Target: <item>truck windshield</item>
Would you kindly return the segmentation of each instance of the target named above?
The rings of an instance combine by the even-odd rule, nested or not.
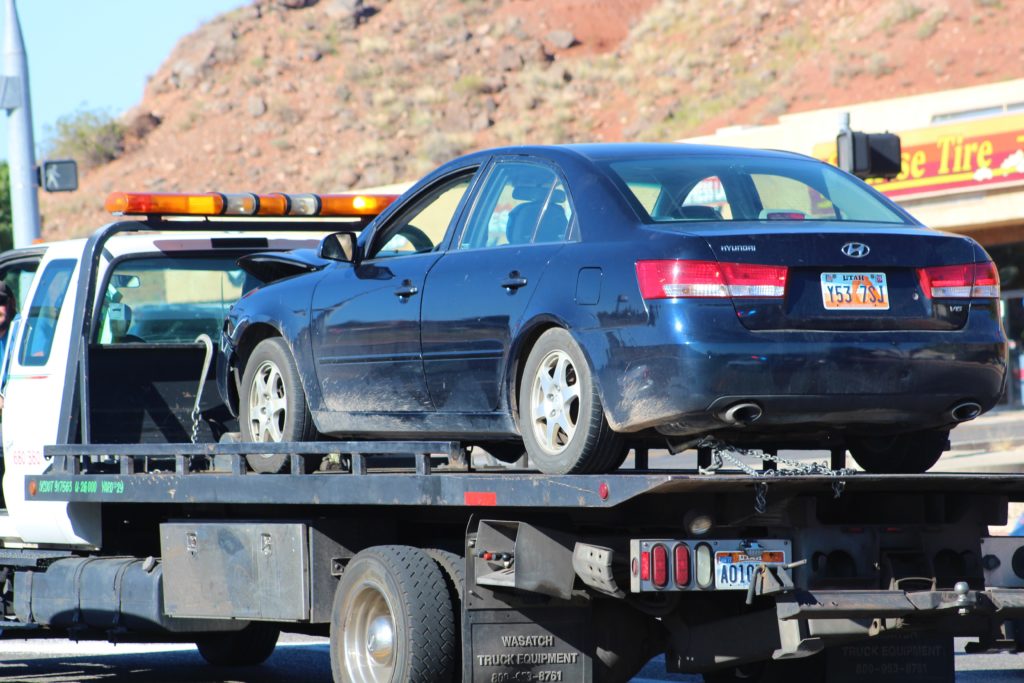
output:
[[[101,344],[124,343],[168,344],[173,343],[192,343],[202,333],[217,339],[228,309],[245,293],[262,284],[235,264],[238,254],[213,256],[163,256],[127,259],[115,263],[107,280],[100,312],[96,341]]]
[[[868,189],[859,181],[826,164],[810,160],[771,157],[694,155],[665,158],[637,159],[610,162],[607,166],[613,176],[625,189],[643,218],[653,222],[786,221],[836,222],[845,221],[892,224],[910,224],[895,206]]]

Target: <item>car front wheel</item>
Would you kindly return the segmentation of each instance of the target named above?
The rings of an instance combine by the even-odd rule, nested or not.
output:
[[[555,328],[542,334],[532,349],[525,364],[519,394],[519,426],[531,464],[546,474],[597,473],[609,471],[621,455],[622,437],[612,431],[604,416],[603,407],[582,351],[566,330]]]
[[[316,434],[296,366],[286,343],[279,337],[271,337],[260,342],[249,357],[242,379],[240,401],[240,426],[243,441],[271,443],[314,440]],[[275,473],[282,470],[288,458],[288,454],[249,454],[246,460],[254,471],[262,473]],[[306,457],[307,471],[312,471],[316,468],[312,458]]]
[[[944,451],[949,449],[948,430],[916,432],[892,436],[870,437],[862,437],[851,442],[849,446],[850,454],[860,467],[869,473],[888,474],[909,474],[926,472],[938,461]]]

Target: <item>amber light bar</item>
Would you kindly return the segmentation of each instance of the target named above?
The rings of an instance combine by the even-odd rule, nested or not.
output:
[[[264,194],[240,193],[232,194],[212,193],[190,194],[113,192],[105,200],[105,209],[115,215],[248,216],[298,216],[341,217],[376,216],[397,199],[399,195],[387,194],[286,194],[282,193]]]

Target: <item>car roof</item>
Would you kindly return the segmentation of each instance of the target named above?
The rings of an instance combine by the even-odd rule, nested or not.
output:
[[[559,146],[573,151],[593,161],[602,161],[620,158],[653,158],[671,156],[765,157],[770,158],[807,158],[802,155],[784,151],[683,143],[580,143]]]

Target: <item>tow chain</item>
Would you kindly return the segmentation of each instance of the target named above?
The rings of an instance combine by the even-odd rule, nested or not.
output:
[[[203,390],[206,378],[211,364],[213,353],[213,344],[211,338],[205,334],[200,334],[194,342],[201,343],[205,346],[205,356],[201,375],[199,381],[194,404],[191,414],[192,425],[191,426],[191,444],[197,443],[200,418],[201,414],[200,405]]]
[[[846,485],[845,478],[857,474],[856,470],[850,468],[832,469],[827,462],[818,461],[804,462],[789,459],[766,453],[759,449],[746,449],[729,446],[714,437],[707,437],[697,444],[697,448],[711,448],[712,462],[708,467],[699,467],[698,472],[703,475],[713,475],[728,462],[746,474],[756,479],[754,509],[757,514],[764,514],[767,509],[767,479],[789,476],[804,476],[815,475],[832,477],[833,497],[837,499],[842,495]],[[788,469],[776,469],[758,470],[742,461],[739,457],[747,457],[775,463],[779,465],[785,465]]]

